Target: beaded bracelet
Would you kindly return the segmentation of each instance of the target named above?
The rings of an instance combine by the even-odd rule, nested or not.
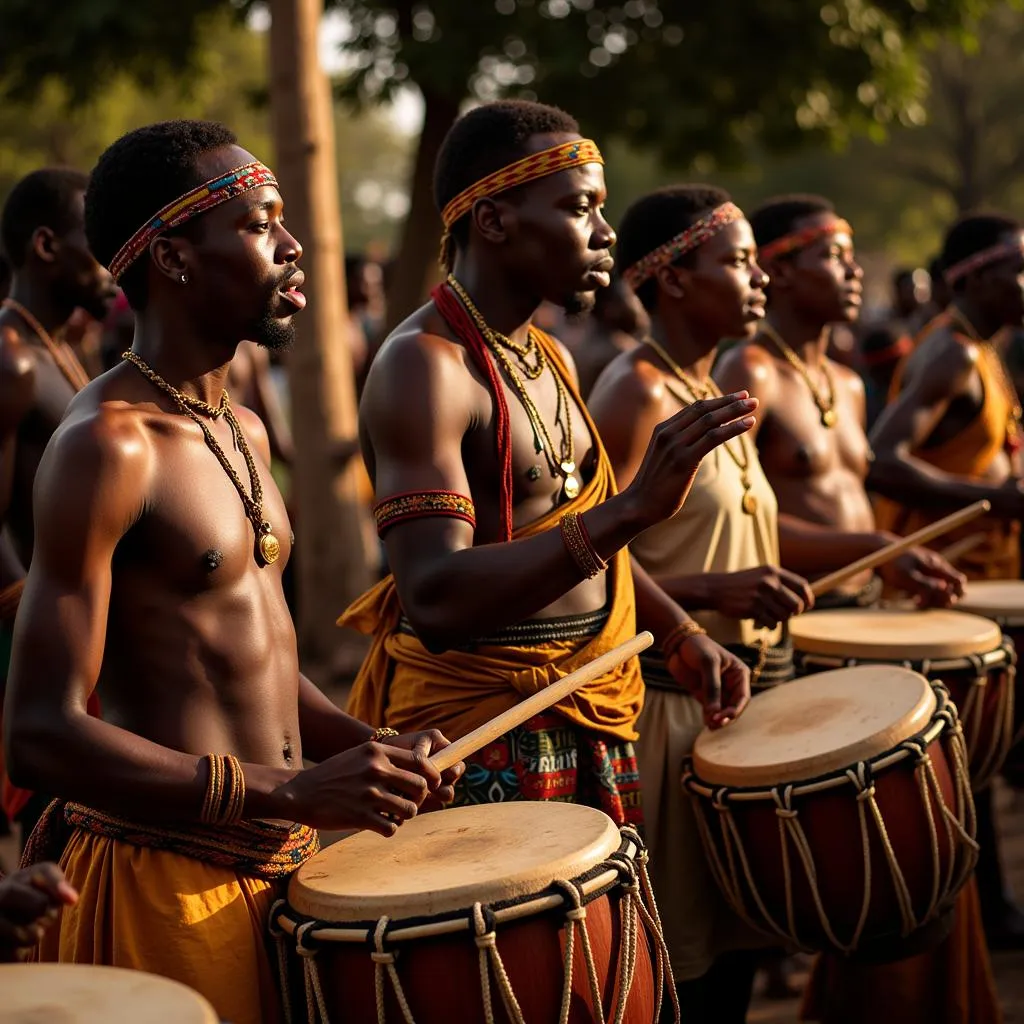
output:
[[[696,622],[688,619],[676,625],[664,638],[660,646],[666,663],[676,654],[683,643],[694,636],[707,635],[707,631]]]
[[[200,819],[205,824],[217,826],[235,824],[241,820],[245,802],[245,782],[241,764],[235,756],[207,754],[203,759],[208,764],[208,777]]]
[[[591,579],[608,569],[608,564],[598,553],[594,547],[580,513],[567,512],[560,518],[560,528],[563,542],[570,555],[586,579]]]
[[[386,738],[398,736],[400,732],[393,728],[384,726],[374,729],[369,738],[369,742],[379,743]]]

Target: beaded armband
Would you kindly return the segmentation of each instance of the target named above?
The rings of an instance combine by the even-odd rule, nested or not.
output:
[[[592,579],[609,567],[595,549],[580,513],[568,512],[560,518],[560,527],[563,543],[585,578]]]
[[[200,820],[205,824],[217,826],[233,825],[242,819],[245,797],[245,782],[240,762],[232,755],[218,755],[208,754],[204,759],[208,765],[208,778]]]
[[[476,527],[475,508],[471,499],[453,492],[438,490],[418,492],[410,492],[392,496],[378,503],[373,509],[378,535],[382,536],[387,529],[402,522],[417,518],[436,516],[458,518]]]

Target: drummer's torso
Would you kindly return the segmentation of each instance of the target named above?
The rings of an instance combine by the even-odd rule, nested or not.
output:
[[[780,512],[839,529],[859,532],[874,529],[873,516],[864,486],[870,453],[864,426],[864,386],[845,368],[830,364],[834,383],[834,426],[826,426],[805,382],[787,365],[777,360],[777,394],[764,415],[757,437],[760,461],[777,497]]]

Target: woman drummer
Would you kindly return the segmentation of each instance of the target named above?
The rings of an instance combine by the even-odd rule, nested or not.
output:
[[[657,425],[683,407],[718,391],[709,374],[723,340],[750,338],[764,314],[767,277],[758,265],[756,244],[748,221],[723,190],[704,186],[673,186],[640,198],[626,212],[619,230],[618,253],[624,279],[633,287],[651,318],[651,331],[637,348],[614,359],[598,381],[588,403],[614,467],[619,488],[634,478]],[[683,507],[673,518],[642,534],[631,546],[632,555],[717,640],[752,665],[752,686],[773,684],[793,678],[792,652],[781,639],[783,624],[815,603],[807,580],[780,567],[787,559],[780,543],[777,501],[760,465],[755,446],[740,438],[717,450],[701,463]],[[706,865],[692,810],[679,785],[682,765],[703,725],[700,705],[671,684],[658,655],[644,660],[645,704],[639,723],[638,757],[652,870],[684,1019],[728,1024],[745,1021],[759,949],[771,941],[743,924],[724,903]],[[782,538],[783,546],[801,543],[799,522],[792,522]],[[837,552],[846,547],[841,531],[834,533]],[[824,527],[811,527],[820,550]],[[822,573],[842,567],[822,564]]]

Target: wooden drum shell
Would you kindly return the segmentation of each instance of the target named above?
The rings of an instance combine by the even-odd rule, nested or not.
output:
[[[915,770],[915,753],[885,764],[886,757],[877,758],[868,779],[882,824],[879,829],[869,804],[857,800],[857,786],[846,780],[831,788],[801,793],[823,779],[794,783],[782,815],[778,801],[763,790],[725,789],[697,776],[691,762],[682,780],[694,800],[711,869],[731,906],[758,929],[808,950],[831,950],[875,962],[900,959],[933,945],[949,931],[953,901],[974,866],[977,850],[957,832],[947,833],[942,808],[929,786],[926,806]],[[972,841],[974,834],[973,804],[965,781],[958,795],[954,776],[959,742],[961,763],[965,755],[959,733],[946,727],[924,745],[943,803],[961,819]],[[900,873],[917,927],[907,933],[882,828]],[[786,813],[795,810],[813,864],[809,872],[801,858],[798,844],[786,829]],[[810,873],[815,877],[820,908],[808,879]],[[773,787],[781,800],[786,798],[787,785]],[[870,855],[866,872],[864,850],[865,833]],[[719,809],[724,792],[729,814]],[[862,829],[860,811],[865,812],[868,828]],[[862,920],[865,892],[868,896],[866,914]]]

